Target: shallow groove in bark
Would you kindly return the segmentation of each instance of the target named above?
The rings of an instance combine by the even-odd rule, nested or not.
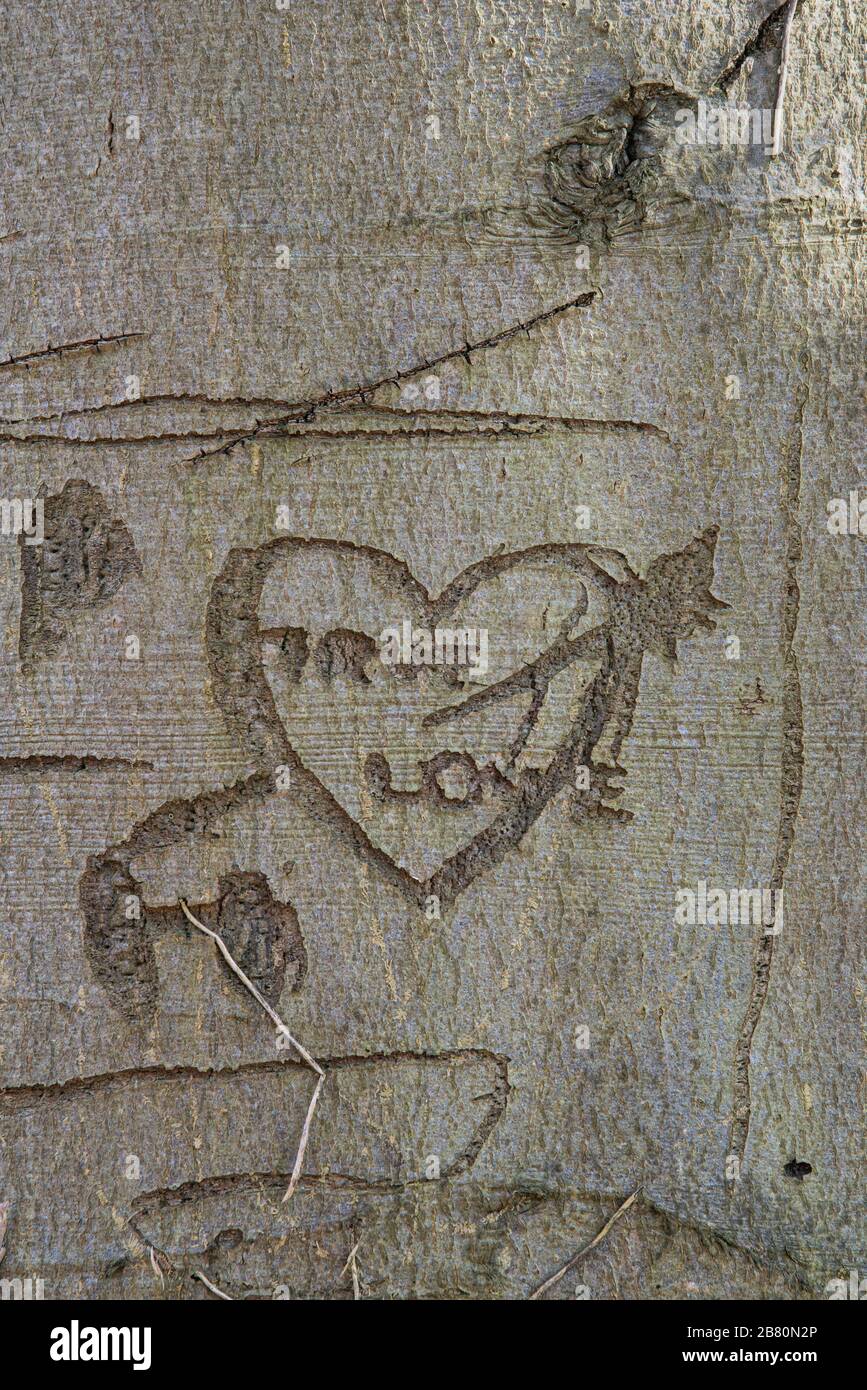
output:
[[[785,518],[786,550],[782,595],[782,643],[784,667],[782,713],[781,802],[775,853],[769,888],[775,892],[781,892],[789,863],[802,791],[804,771],[804,729],[801,681],[795,644],[801,599],[797,573],[802,559],[802,529],[799,517],[803,446],[803,427],[809,387],[803,386],[794,429],[783,453],[781,486]],[[728,1153],[743,1161],[749,1136],[752,1109],[751,1080],[752,1044],[769,991],[776,936],[762,933],[756,949],[750,994],[736,1047],[733,1112]]]
[[[740,51],[730,62],[717,80],[716,85],[726,93],[738,76],[745,62],[759,52],[764,52],[776,47],[780,47],[786,15],[790,7],[791,0],[784,1],[768,13]]]

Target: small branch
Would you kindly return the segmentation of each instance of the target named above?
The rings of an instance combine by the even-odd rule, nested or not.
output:
[[[530,1295],[530,1300],[537,1300],[577,1265],[580,1260],[603,1240],[616,1222],[633,1204],[642,1190],[640,1185],[621,1205],[609,1219],[592,1241],[569,1260],[566,1264]]]
[[[220,1298],[226,1301],[234,1301],[232,1297],[221,1290],[213,1283],[208,1279],[202,1271],[198,1270],[194,1272],[192,1277],[199,1280],[213,1293]]]
[[[291,1033],[267,1001],[234,960],[218,933],[205,926],[192,914],[184,900],[180,900],[179,904],[186,918],[202,932],[214,941],[229,966],[269,1016],[281,1032],[285,1035],[302,1058],[321,1078],[325,1077],[325,1072],[298,1040]]]
[[[180,906],[187,919],[203,933],[215,942],[225,961],[304,1060],[319,1077],[306,1115],[296,1157],[287,1191],[283,1199],[284,1203],[290,1199],[299,1181],[309,1137],[312,1120],[326,1075],[325,1071],[296,1038],[291,1033],[275,1011],[235,961],[219,934],[202,924],[190,911],[185,901],[180,899]]]
[[[344,1266],[341,1272],[341,1278],[349,1269],[351,1272],[354,1296],[355,1302],[362,1298],[356,1258],[360,1242],[357,1241],[351,1250]]]
[[[790,37],[793,22],[797,8],[798,0],[791,0],[786,18],[782,42],[778,87],[773,119],[773,137],[771,153],[772,158],[779,154],[781,146],[783,119],[783,106],[787,80]]]
[[[289,415],[262,422],[257,422],[255,426],[241,432],[224,431],[216,432],[209,436],[191,435],[185,437],[213,437],[227,440],[223,444],[210,449],[201,450],[195,455],[179,460],[180,464],[188,465],[230,453],[236,446],[250,442],[264,433],[269,434],[274,430],[301,418],[296,410]]]

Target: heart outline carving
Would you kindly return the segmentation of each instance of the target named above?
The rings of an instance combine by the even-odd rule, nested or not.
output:
[[[293,795],[316,819],[323,820],[364,860],[372,864],[410,900],[421,907],[433,895],[443,904],[452,903],[481,872],[502,860],[518,844],[554,796],[573,783],[576,767],[590,766],[594,781],[580,810],[591,814],[620,789],[607,786],[621,747],[635,715],[643,656],[648,649],[676,660],[677,641],[692,636],[697,626],[713,632],[712,610],[729,607],[711,593],[718,528],[710,527],[679,551],[652,560],[644,580],[638,576],[620,552],[582,543],[544,543],[517,551],[488,556],[466,567],[437,595],[431,595],[406,564],[388,552],[349,541],[295,536],[279,537],[255,549],[234,548],[213,583],[206,618],[206,642],[215,698],[230,729],[240,736],[261,770],[273,773],[278,766],[290,768]],[[586,693],[582,710],[545,771],[526,769],[520,776],[513,801],[423,880],[415,877],[373,841],[322,781],[303,763],[282,722],[264,667],[259,609],[265,581],[280,557],[295,553],[363,556],[434,628],[485,580],[529,562],[564,565],[605,593],[611,615],[607,622],[574,639],[563,637],[549,658],[558,671],[573,660],[590,656],[601,664]],[[612,729],[611,764],[594,764],[593,754],[607,729]],[[520,668],[518,684],[529,668]]]

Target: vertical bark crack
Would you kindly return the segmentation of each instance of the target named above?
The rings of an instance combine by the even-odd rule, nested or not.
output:
[[[802,557],[802,529],[799,517],[803,447],[803,422],[810,386],[804,381],[792,436],[783,454],[781,484],[785,522],[786,554],[782,595],[783,696],[780,817],[770,884],[771,891],[780,893],[789,864],[803,785],[803,751],[804,731],[801,680],[795,645],[800,603],[798,572]],[[742,1162],[749,1136],[752,1103],[751,1088],[752,1044],[768,994],[777,937],[763,929],[756,949],[750,995],[736,1047],[733,1114],[730,1131],[729,1154]]]

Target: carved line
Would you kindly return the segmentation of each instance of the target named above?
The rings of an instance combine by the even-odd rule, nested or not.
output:
[[[206,1080],[245,1076],[286,1074],[287,1069],[307,1073],[307,1066],[290,1058],[282,1060],[252,1062],[225,1068],[199,1068],[188,1065],[171,1068],[152,1066],[72,1078],[60,1083],[27,1084],[3,1089],[0,1093],[0,1114],[8,1116],[48,1105],[52,1107],[69,1096],[122,1091],[135,1081],[154,1081],[161,1084],[181,1079]],[[450,1177],[470,1170],[489,1135],[505,1113],[511,1088],[508,1072],[510,1058],[486,1049],[456,1049],[435,1053],[409,1051],[340,1056],[319,1059],[327,1072],[378,1067],[394,1067],[415,1063],[437,1066],[452,1064],[465,1066],[480,1063],[492,1064],[494,1072],[493,1090],[478,1099],[490,1099],[491,1103],[466,1145],[441,1175]]]
[[[386,385],[395,385],[422,372],[462,357],[468,362],[472,353],[498,346],[523,332],[529,334],[530,330],[561,315],[574,308],[587,307],[598,297],[598,292],[590,291],[500,331],[489,337],[473,343],[466,342],[463,347],[450,349],[426,361],[421,362],[371,383],[325,394],[310,401],[301,402],[279,423],[288,424],[294,414],[306,421],[311,421],[319,410],[365,402],[367,397]],[[260,425],[221,448],[203,452],[179,462],[188,465],[223,454],[239,443],[245,443],[257,437],[267,425]]]
[[[800,604],[798,571],[803,555],[802,530],[798,514],[802,479],[803,429],[809,386],[803,386],[793,436],[783,453],[782,486],[786,541],[786,555],[782,593],[782,645],[784,664],[782,712],[782,734],[780,815],[770,889],[780,892],[789,865],[803,785],[804,765],[804,731],[802,690],[795,644]],[[742,1161],[747,1145],[751,1120],[751,1048],[769,990],[776,936],[761,934],[755,954],[749,999],[736,1046],[733,1109],[728,1152]]]
[[[391,428],[369,426],[342,430],[308,426],[301,422],[286,424],[279,422],[257,424],[255,434],[263,439],[308,438],[339,440],[367,439],[379,442],[403,438],[447,438],[451,440],[510,437],[522,439],[543,437],[549,427],[541,417],[513,417],[491,416],[490,424],[479,423],[465,428],[451,428],[434,424]],[[225,452],[236,444],[250,442],[251,430],[224,428],[210,431],[194,430],[183,432],[171,431],[138,435],[81,437],[45,433],[29,434],[0,433],[0,443],[25,444],[57,444],[72,448],[123,447],[142,444],[165,444],[195,440],[223,440],[225,445],[200,457],[210,457]],[[670,438],[666,432],[647,422],[588,419],[567,423],[555,420],[551,423],[566,429],[578,429],[585,433],[602,433],[609,429],[647,432],[670,443]],[[515,424],[513,420],[527,422]]]
[[[327,415],[316,428],[300,418],[286,424],[283,415],[271,421],[257,421],[255,427],[260,438],[370,439],[378,441],[404,437],[446,437],[453,440],[498,437],[543,438],[550,429],[595,434],[611,430],[647,433],[668,443],[672,441],[667,431],[647,421],[583,417],[563,417],[543,414],[452,410],[405,409],[383,406],[348,406],[335,409],[331,417],[335,421],[361,410],[394,421],[393,427],[371,423],[351,428],[329,427]],[[226,426],[216,429],[170,430],[150,433],[80,437],[53,433],[0,433],[0,442],[19,444],[58,444],[72,448],[115,447],[148,443],[163,444],[196,440],[222,440],[224,449],[248,439],[251,426]],[[46,416],[5,423],[29,424],[55,418],[67,418],[76,412],[62,412],[60,416]],[[98,413],[119,407],[108,405],[81,414]]]
[[[500,862],[517,845],[556,793],[569,784],[575,765],[589,765],[606,723],[614,716],[619,728],[629,715],[622,694],[637,689],[635,663],[648,645],[663,644],[667,655],[676,658],[676,640],[700,625],[713,630],[706,608],[721,605],[709,593],[717,531],[711,527],[682,551],[654,562],[656,587],[632,574],[619,584],[595,562],[599,548],[574,544],[542,544],[517,552],[490,556],[464,570],[437,598],[431,597],[403,562],[382,551],[344,541],[281,537],[254,550],[232,550],[212,587],[206,622],[207,644],[215,697],[226,718],[263,767],[290,766],[298,799],[321,819],[325,813],[332,827],[360,856],[376,864],[392,883],[419,905],[432,893],[445,903],[453,901],[479,873]],[[600,669],[586,693],[584,712],[544,773],[525,773],[513,804],[448,859],[426,882],[415,879],[378,848],[297,755],[283,727],[262,666],[259,648],[258,606],[264,582],[279,554],[299,550],[364,555],[437,624],[484,580],[530,560],[566,564],[607,591],[615,612],[612,629],[600,641]],[[680,572],[691,579],[681,590],[671,588]],[[686,598],[694,604],[684,624]]]
[[[726,93],[736,79],[746,61],[760,51],[773,46],[777,46],[782,37],[782,27],[790,5],[790,0],[784,1],[768,14],[738,54],[727,66],[717,80],[715,85]]]
[[[0,774],[8,774],[32,771],[44,771],[57,770],[77,772],[119,768],[150,771],[154,770],[154,763],[148,760],[133,759],[117,756],[102,756],[90,754],[65,754],[59,755],[39,754],[16,756],[0,756]]]

